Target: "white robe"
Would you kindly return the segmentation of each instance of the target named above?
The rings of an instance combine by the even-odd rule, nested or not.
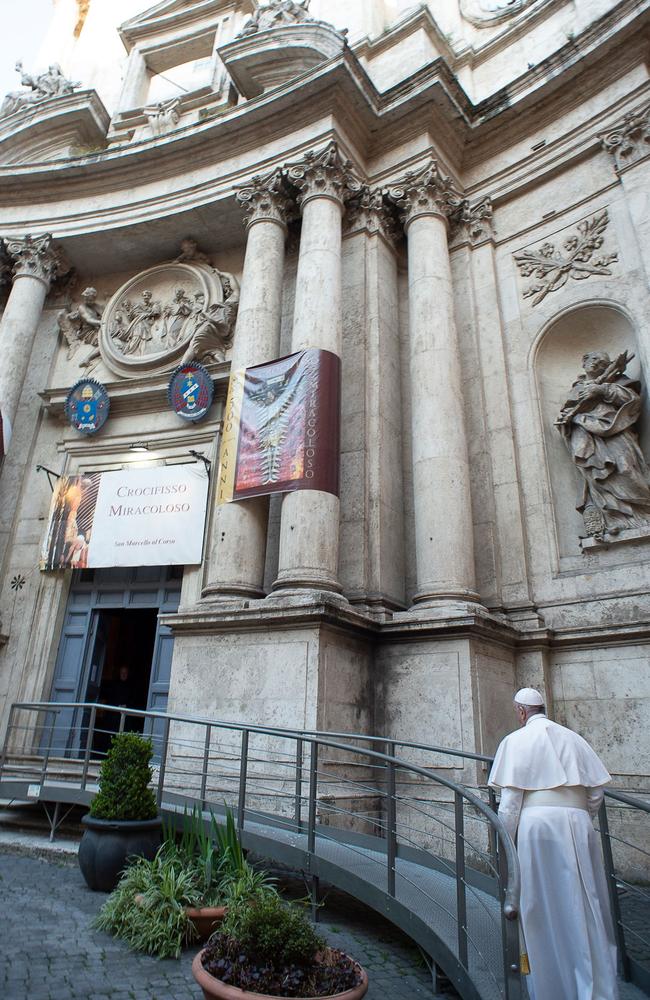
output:
[[[531,715],[525,727],[505,738],[499,746],[488,783],[502,789],[499,814],[513,838],[516,834],[521,871],[521,919],[531,971],[527,981],[531,1000],[617,1000],[616,949],[600,844],[592,822],[603,798],[602,786],[612,779],[593,750],[579,735],[550,721],[545,715]],[[525,805],[525,792],[561,788],[586,792],[587,809],[557,805]]]

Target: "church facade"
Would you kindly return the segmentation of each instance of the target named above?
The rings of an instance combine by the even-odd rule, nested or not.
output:
[[[365,0],[209,0],[99,3],[57,0],[39,67],[18,67],[17,85],[0,109],[1,352],[0,391],[4,454],[0,476],[1,595],[0,721],[14,701],[106,699],[120,676],[131,677],[133,706],[276,726],[371,733],[489,754],[512,725],[511,694],[523,685],[541,689],[555,718],[589,738],[622,788],[648,788],[650,706],[650,144],[649,3],[645,0]],[[230,420],[227,404],[229,374],[313,348],[340,358],[339,489],[304,489],[219,503],[220,446]],[[39,568],[54,478],[173,468],[179,480],[204,465],[210,476],[202,557],[190,565],[86,566],[80,517],[67,543],[70,569]],[[167,395],[171,372],[193,362],[207,370],[215,398],[199,420],[180,420]],[[97,433],[80,433],[70,422],[70,391],[83,379],[100,384],[111,412]],[[164,507],[149,508],[163,533]]]

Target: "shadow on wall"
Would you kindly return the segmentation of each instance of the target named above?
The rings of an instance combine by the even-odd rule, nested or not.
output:
[[[535,369],[548,471],[560,556],[574,556],[580,552],[579,539],[585,532],[582,516],[576,509],[576,501],[581,481],[570,455],[554,422],[568,397],[572,384],[581,373],[583,355],[592,351],[605,351],[612,359],[625,350],[636,356],[625,371],[629,377],[641,380],[644,410],[639,426],[641,447],[647,459],[650,454],[650,411],[647,390],[647,373],[641,373],[636,331],[631,321],[621,309],[612,305],[594,304],[579,307],[564,314],[552,323],[542,337],[536,352]]]

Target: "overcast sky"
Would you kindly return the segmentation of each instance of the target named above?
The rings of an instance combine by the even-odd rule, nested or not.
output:
[[[27,72],[43,68],[34,66],[34,61],[45,34],[53,9],[52,0],[0,0],[0,101],[7,92],[20,88],[20,79],[14,68],[16,61],[22,58]]]

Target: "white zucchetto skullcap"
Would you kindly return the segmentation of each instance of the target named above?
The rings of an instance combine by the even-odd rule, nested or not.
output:
[[[514,703],[528,707],[544,706],[544,700],[540,692],[532,688],[522,688],[514,695]]]

